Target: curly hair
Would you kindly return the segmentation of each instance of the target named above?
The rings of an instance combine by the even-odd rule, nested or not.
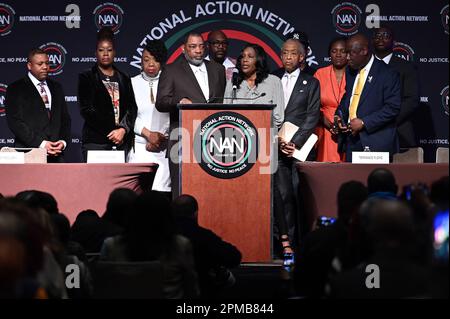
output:
[[[103,27],[98,31],[97,36],[97,46],[100,42],[105,41],[107,41],[111,43],[113,47],[115,47],[114,34],[111,28],[109,27]]]
[[[261,46],[257,44],[247,43],[243,48],[237,60],[236,67],[239,71],[238,76],[238,88],[240,88],[241,83],[245,80],[245,76],[243,72],[241,63],[243,58],[243,52],[248,48],[253,48],[256,54],[256,77],[255,84],[256,86],[264,81],[268,77],[269,73],[269,69],[267,61],[267,54]]]
[[[162,64],[166,64],[168,57],[168,52],[166,47],[163,41],[159,40],[151,40],[146,44],[145,48],[151,55],[155,57],[156,61]]]

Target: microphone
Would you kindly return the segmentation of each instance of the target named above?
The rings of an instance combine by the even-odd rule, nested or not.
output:
[[[239,73],[238,69],[235,68],[233,71],[232,76],[232,98],[235,99],[236,99],[236,93],[238,85],[239,77]]]
[[[237,100],[246,101],[250,101],[258,99],[258,98],[266,96],[266,93],[264,92],[254,97],[248,98],[240,97],[242,98],[234,97],[212,97],[209,99],[208,99],[207,103],[213,103],[214,100],[219,99]]]

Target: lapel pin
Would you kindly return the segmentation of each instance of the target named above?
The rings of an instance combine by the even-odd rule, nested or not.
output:
[[[306,79],[305,81],[304,79],[303,84],[306,85],[307,83]]]
[[[373,76],[369,76],[368,78],[368,82],[371,83]]]

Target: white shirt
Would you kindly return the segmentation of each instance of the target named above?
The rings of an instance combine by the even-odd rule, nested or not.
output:
[[[289,100],[291,96],[295,85],[298,78],[300,74],[300,68],[297,68],[296,70],[291,73],[285,72],[281,80],[283,88],[284,96],[284,108],[286,108],[289,102]]]
[[[40,81],[34,77],[32,73],[30,72],[28,72],[28,76],[38,91],[39,95],[41,95],[41,85],[38,85],[42,82],[45,84],[43,87],[48,97],[49,105],[47,106],[46,104],[46,108],[50,108],[48,109],[51,110],[51,104],[52,100],[51,93],[47,85],[47,83],[46,81]]]
[[[373,54],[371,58],[365,67],[363,68],[365,71],[363,77],[363,89],[367,79],[368,75],[373,64],[374,60],[374,57]],[[352,96],[350,100],[350,104],[348,105],[351,105],[353,98],[355,89],[358,82],[359,76],[359,71],[358,74],[356,77],[352,90]],[[372,79],[368,80],[371,81],[371,80]]]
[[[135,123],[134,130],[136,141],[136,143],[141,143],[146,144],[145,138],[141,135],[144,127],[153,132],[159,132],[162,134],[169,134],[170,113],[162,113],[155,109],[155,105],[150,102],[150,86],[148,81],[144,80],[141,74],[139,74],[132,78],[131,80],[136,102],[138,109],[137,117]],[[156,101],[157,96],[157,89],[159,81],[155,81],[153,85],[153,93]]]
[[[227,56],[222,64],[223,65],[225,69],[226,79],[227,81],[232,79],[233,71],[236,70],[235,63],[231,58],[228,57]],[[210,57],[208,56],[204,59],[210,61]]]
[[[206,100],[208,101],[209,97],[209,92],[208,75],[205,63],[203,62],[200,66],[196,66],[190,63],[189,64],[194,74]]]
[[[378,60],[382,60],[384,62],[388,65],[389,64],[391,59],[393,55],[393,53],[392,53],[388,55],[382,59],[381,59],[377,56],[375,56]]]

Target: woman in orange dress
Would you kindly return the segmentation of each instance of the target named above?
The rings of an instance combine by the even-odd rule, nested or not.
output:
[[[329,54],[331,58],[331,65],[318,69],[314,76],[320,81],[321,103],[321,117],[316,132],[319,138],[317,144],[317,161],[322,162],[339,162],[343,160],[343,154],[339,154],[337,144],[337,136],[333,131],[334,114],[345,92],[345,72],[347,61],[345,46],[346,38],[337,38],[330,43],[329,50]]]

